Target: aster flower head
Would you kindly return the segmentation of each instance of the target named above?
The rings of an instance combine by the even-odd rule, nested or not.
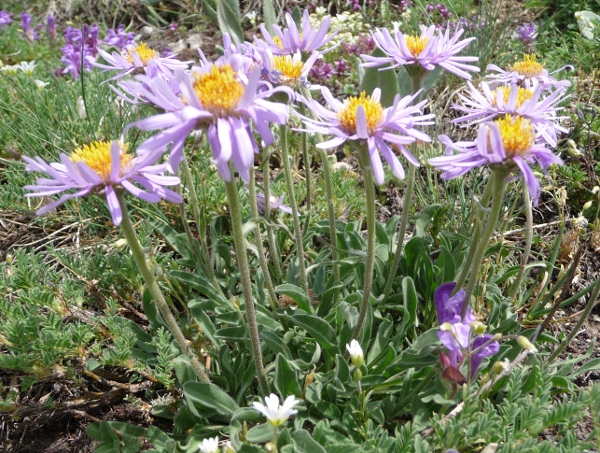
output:
[[[376,30],[373,35],[376,45],[386,54],[385,58],[362,54],[361,56],[365,62],[362,66],[369,67],[377,67],[390,64],[392,68],[400,66],[406,66],[407,70],[420,72],[432,70],[439,66],[460,77],[470,81],[471,75],[466,71],[479,72],[479,67],[469,64],[478,61],[478,57],[462,56],[456,56],[476,38],[459,39],[465,30],[456,28],[452,33],[449,28],[443,32],[434,25],[427,27],[422,26],[420,35],[407,35],[396,29],[393,36],[386,28]]]
[[[539,181],[533,173],[531,165],[537,162],[544,171],[552,164],[562,165],[563,161],[542,143],[536,139],[536,133],[531,121],[523,117],[507,115],[493,122],[480,124],[476,141],[469,141],[453,143],[448,137],[443,135],[439,136],[439,141],[446,146],[446,156],[430,159],[429,163],[443,170],[441,179],[452,179],[466,173],[472,169],[484,165],[489,165],[493,168],[498,167],[505,168],[509,172],[518,171],[517,178],[524,177],[535,206],[537,205],[541,190]]]
[[[251,121],[266,146],[274,141],[269,123],[286,124],[288,117],[288,105],[265,100],[277,91],[289,92],[289,88],[285,87],[258,89],[261,75],[261,67],[255,67],[247,78],[243,70],[247,59],[240,55],[235,55],[230,58],[221,60],[217,63],[192,68],[192,72],[175,71],[174,76],[181,95],[176,95],[167,82],[159,78],[140,78],[144,81],[138,87],[138,94],[166,112],[130,124],[127,128],[135,126],[143,130],[163,130],[158,134],[149,138],[138,147],[138,153],[152,153],[163,150],[172,142],[168,165],[174,173],[183,157],[182,152],[186,138],[194,129],[205,130],[212,149],[215,164],[224,180],[231,181],[232,176],[229,167],[231,160],[245,182],[249,182],[249,171],[254,163],[254,155],[259,149],[250,126]]]
[[[290,417],[298,412],[294,407],[301,402],[292,395],[287,397],[281,406],[279,403],[279,398],[276,394],[272,394],[264,398],[265,404],[257,402],[253,402],[253,408],[262,413],[266,417],[268,422],[276,428],[286,422]]]
[[[187,69],[189,63],[177,60],[175,55],[167,57],[161,57],[157,50],[150,48],[144,41],[137,44],[133,44],[128,46],[120,52],[112,52],[111,54],[99,48],[98,52],[107,64],[96,62],[93,65],[104,70],[118,70],[120,72],[109,80],[115,80],[135,72],[144,72],[152,78],[159,75],[169,80],[172,76],[172,71]]]
[[[26,171],[38,171],[47,173],[49,177],[38,179],[35,185],[24,186],[25,190],[31,191],[26,197],[50,196],[65,192],[59,199],[44,206],[37,211],[37,215],[45,214],[71,198],[86,196],[95,193],[105,195],[114,225],[120,225],[122,214],[116,191],[124,189],[142,200],[155,203],[164,200],[178,203],[182,201],[181,196],[165,187],[179,184],[179,178],[172,176],[163,176],[166,169],[164,164],[154,165],[159,156],[154,156],[154,161],[144,157],[136,157],[126,152],[126,147],[117,141],[95,142],[81,146],[69,155],[60,153],[60,162],[48,163],[39,157],[34,158],[22,157],[27,162]]]
[[[218,437],[213,437],[215,438],[211,438],[203,439],[203,440],[199,447],[199,449],[200,453],[219,453],[219,447],[218,443],[219,443]]]
[[[266,48],[259,49],[258,52],[261,58],[262,70],[268,81],[276,85],[285,85],[295,89],[300,86],[309,87],[308,76],[315,62],[320,55],[319,52],[314,51],[304,63],[301,52],[297,52],[292,55],[288,54],[284,55],[274,55],[270,49]]]
[[[260,30],[264,40],[255,38],[256,44],[260,47],[265,47],[270,49],[275,55],[294,54],[298,52],[305,53],[311,53],[318,50],[321,54],[329,52],[333,47],[323,49],[337,33],[337,31],[327,36],[330,24],[330,17],[326,16],[318,28],[311,25],[309,12],[304,9],[300,31],[290,13],[285,13],[285,20],[288,27],[283,29],[276,25],[273,25],[274,37],[269,33],[264,25],[260,25]]]
[[[270,200],[269,206],[271,211],[278,209],[288,214],[292,214],[292,210],[290,206],[283,204],[284,198],[283,194],[278,200],[275,196],[271,195]],[[261,215],[265,213],[265,195],[262,193],[257,193],[256,195],[257,205],[258,211]]]
[[[430,137],[414,127],[433,124],[433,114],[421,115],[421,108],[425,105],[426,101],[410,106],[420,93],[400,99],[397,95],[392,106],[385,108],[380,103],[381,90],[377,87],[369,97],[364,91],[357,97],[349,97],[343,102],[335,99],[326,87],[322,87],[321,92],[330,109],[325,108],[314,100],[302,100],[317,116],[317,119],[302,117],[308,131],[335,136],[331,140],[318,144],[318,148],[327,149],[340,146],[347,142],[363,143],[367,146],[373,168],[374,176],[378,184],[384,184],[384,173],[380,153],[391,167],[395,175],[400,179],[404,178],[405,172],[396,155],[397,150],[413,165],[419,166],[419,162],[408,150],[405,146],[418,140],[430,142]]]
[[[479,91],[468,81],[468,86],[465,95],[459,94],[461,104],[453,104],[453,108],[467,114],[451,121],[455,123],[464,123],[462,127],[467,127],[477,123],[492,120],[498,117],[508,115],[517,115],[530,120],[536,131],[551,146],[556,146],[558,132],[567,133],[566,129],[559,124],[560,119],[565,118],[557,116],[557,112],[562,109],[558,105],[565,100],[564,91],[556,90],[549,94],[545,93],[542,85],[537,85],[533,90],[514,84],[508,86],[500,85],[493,89],[485,82],[481,82]]]
[[[501,84],[518,84],[529,89],[534,88],[538,85],[542,85],[543,90],[565,90],[572,84],[567,80],[558,80],[552,75],[567,69],[574,69],[571,65],[564,66],[553,72],[549,72],[536,58],[535,54],[525,54],[523,60],[514,63],[508,70],[504,70],[496,65],[492,64],[488,65],[486,70],[496,72],[485,77],[490,81],[490,85],[495,86]]]

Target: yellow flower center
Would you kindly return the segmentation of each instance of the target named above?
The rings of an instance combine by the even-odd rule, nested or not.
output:
[[[244,87],[237,77],[230,65],[226,65],[220,66],[214,65],[209,72],[198,75],[194,74],[195,81],[193,87],[196,94],[203,107],[215,115],[220,116],[229,116],[234,110],[244,93]]]
[[[513,117],[509,115],[495,121],[498,126],[501,134],[503,146],[507,157],[522,156],[527,155],[535,140],[535,131],[530,121],[522,117],[518,116]]]
[[[518,87],[516,108],[518,108],[525,102],[532,98],[532,93],[530,90],[520,87]],[[493,99],[492,101],[493,105],[496,105],[496,98],[498,91],[501,91],[503,95],[504,103],[508,103],[511,91],[511,87],[499,87],[492,92]]]
[[[408,48],[412,55],[417,56],[424,50],[427,45],[429,41],[429,37],[422,38],[416,35],[405,35],[405,40]]]
[[[510,70],[515,71],[527,78],[531,78],[540,76],[543,72],[544,68],[540,63],[536,61],[536,57],[535,54],[525,54],[523,60],[514,64]]]
[[[338,119],[343,129],[350,133],[356,133],[356,115],[358,106],[363,106],[365,112],[369,134],[372,134],[383,119],[383,106],[378,102],[372,100],[370,96],[366,96],[364,91],[360,93],[360,97],[349,97],[344,102],[344,108],[338,112]]]
[[[134,51],[137,54],[144,66],[146,66],[150,60],[158,58],[158,52],[157,52],[149,47],[143,42],[134,47],[133,46],[128,49],[127,54],[125,58],[129,63],[133,63],[133,55]]]
[[[94,141],[87,145],[83,145],[77,148],[69,157],[72,162],[84,162],[97,174],[105,181],[109,180],[111,169],[111,153],[112,141]],[[121,172],[124,172],[129,166],[134,156],[126,154],[126,147],[119,143],[121,150],[121,157],[120,162]]]
[[[284,56],[273,56],[272,61],[272,67],[280,73],[281,83],[287,85],[294,86],[298,84],[298,79],[302,76],[303,65],[303,61],[295,61],[292,56],[286,55]]]

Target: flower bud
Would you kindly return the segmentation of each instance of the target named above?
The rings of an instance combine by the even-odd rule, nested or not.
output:
[[[120,249],[124,248],[127,244],[127,240],[123,238],[119,239],[113,244],[113,246],[116,249]]]
[[[583,154],[577,147],[576,143],[571,139],[567,140],[567,142],[568,147],[567,150],[570,156],[573,157],[581,157]]]
[[[451,332],[452,330],[452,326],[449,322],[445,322],[440,326],[440,330],[446,332]]]
[[[591,208],[594,201],[590,200],[583,205],[582,210],[583,211],[584,211]]]
[[[346,345],[346,348],[351,357],[351,360],[354,366],[359,367],[364,363],[364,357],[363,352],[361,347],[357,340],[352,340],[351,343]]]
[[[231,441],[227,441],[223,448],[223,453],[235,453],[236,451]]]
[[[83,97],[79,96],[77,100],[76,108],[78,115],[81,119],[83,119],[87,118],[87,114]]]
[[[6,263],[9,265],[11,265],[14,260],[14,256],[11,254],[7,254],[5,258]]]
[[[470,326],[471,332],[475,334],[476,335],[481,335],[486,332],[487,327],[485,324],[479,321],[474,321]]]
[[[592,190],[592,194],[597,194],[600,190],[600,186],[594,186]]]
[[[356,382],[360,381],[362,377],[362,373],[360,370],[360,368],[356,368],[356,369],[353,374],[353,380]]]
[[[272,442],[268,442],[264,447],[265,452],[270,453],[276,453],[277,451],[277,449],[276,444]]]
[[[520,347],[526,350],[528,350],[534,353],[538,351],[536,347],[531,343],[529,339],[523,336],[519,336],[517,339],[517,342]]]
[[[509,363],[507,359],[503,360],[505,361],[496,361],[492,367],[492,373],[497,375],[500,374],[507,369]]]

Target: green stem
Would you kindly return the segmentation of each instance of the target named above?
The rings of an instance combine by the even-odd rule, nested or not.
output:
[[[523,179],[523,197],[524,209],[526,217],[525,228],[525,246],[521,256],[519,272],[510,290],[508,297],[512,298],[516,297],[524,277],[531,250],[533,233],[533,223],[532,204],[527,185]]]
[[[253,357],[261,392],[264,396],[270,393],[263,361],[255,309],[252,291],[250,272],[248,258],[246,253],[245,240],[243,232],[243,225],[237,187],[233,178],[230,182],[225,181],[225,185],[230,211],[236,256],[238,265],[240,272],[248,327],[250,339],[252,345]]]
[[[410,213],[410,206],[411,206],[414,193],[414,184],[416,171],[416,167],[410,164],[406,177],[406,183],[401,220],[397,243],[393,261],[390,270],[384,289],[384,298],[386,298],[389,294],[398,269],[399,263],[403,248],[406,231]]]
[[[325,184],[328,218],[329,225],[330,239],[332,246],[332,255],[334,279],[336,281],[340,281],[340,275],[339,254],[337,246],[337,240],[336,219],[334,201],[332,178],[331,165],[328,156],[327,151],[319,148],[319,155],[323,172],[323,176]],[[308,100],[313,99],[310,90],[302,88],[302,93]],[[317,138],[318,142],[323,142],[322,137],[317,133]],[[310,111],[309,113],[311,117],[316,118],[314,112]]]
[[[270,164],[269,166],[270,157],[269,148],[265,147],[264,151],[263,174],[263,188],[265,199],[265,212],[264,217],[266,221],[267,240],[269,241],[270,254],[275,272],[275,277],[277,282],[280,283],[283,281],[280,257],[272,224],[270,203],[269,201],[271,196],[270,187]]]
[[[308,134],[304,133],[301,134],[302,146],[302,154],[305,171],[306,195],[306,205],[307,217],[310,218],[310,214],[312,205],[312,183],[311,166],[311,162],[308,143]],[[302,115],[306,115],[306,108],[303,103],[299,103],[299,108]],[[307,220],[306,225],[310,224]]]
[[[358,320],[351,339],[357,339],[363,327],[370,302],[371,290],[375,259],[376,237],[376,219],[375,196],[375,188],[373,174],[373,170],[367,147],[359,145],[358,153],[360,166],[363,172],[366,198],[367,243],[367,251],[365,261],[365,269],[364,278],[363,297],[359,312]]]
[[[196,224],[198,234],[204,257],[203,264],[203,269],[206,273],[217,290],[223,294],[221,287],[218,282],[212,266],[208,244],[206,240],[205,229],[201,220],[202,218],[193,178],[187,159],[184,158],[181,166],[183,170],[186,185],[188,189],[189,198]]]
[[[258,222],[255,231],[255,245],[257,249],[260,264],[268,291],[273,311],[279,308],[278,302],[274,287],[271,278],[267,262],[264,251],[261,230]],[[255,172],[253,167],[250,170],[249,193],[251,213],[254,220],[259,218],[256,196],[255,179]],[[265,205],[270,203],[265,198]]]
[[[479,274],[485,252],[487,249],[492,235],[496,227],[501,210],[506,184],[505,179],[506,171],[502,169],[493,169],[488,184],[493,185],[491,190],[492,196],[491,205],[487,223],[480,239],[477,244],[473,243],[471,247],[475,246],[477,250],[471,263],[467,263],[470,268],[469,279],[466,290],[465,301],[462,308],[461,319],[466,315],[466,311],[470,304],[470,299],[479,280]]]
[[[306,294],[308,294],[308,282],[304,260],[303,233],[299,218],[297,202],[295,197],[294,184],[287,140],[287,126],[282,124],[279,128],[280,136],[280,143],[282,154],[282,158],[286,182],[287,190],[289,197],[290,206],[292,210],[292,214],[294,227],[294,234],[298,255],[299,271],[300,275],[301,287]]]
[[[491,196],[492,188],[492,184],[490,184],[488,179],[480,205],[476,202],[472,203],[475,207],[476,211],[473,230],[468,253],[458,278],[456,281],[457,283],[451,295],[453,295],[461,289],[468,276],[470,269],[470,263],[472,263],[481,236],[484,217]]]
[[[147,264],[146,258],[141,245],[138,240],[132,223],[129,214],[125,200],[122,192],[117,192],[122,214],[121,230],[129,246],[140,273],[151,293],[154,301],[170,331],[179,346],[188,358],[198,377],[205,382],[210,382],[210,381],[204,369],[189,346],[158,285],[153,273]]]

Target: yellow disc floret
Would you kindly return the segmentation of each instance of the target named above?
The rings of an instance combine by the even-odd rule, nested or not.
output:
[[[429,42],[429,38],[427,37],[422,38],[422,37],[414,35],[405,35],[405,39],[407,46],[409,50],[413,56],[419,56],[425,48]]]
[[[203,107],[215,115],[222,117],[231,115],[234,111],[239,101],[242,97],[244,93],[244,87],[230,65],[226,65],[220,66],[214,65],[209,72],[201,74],[194,74],[195,81],[193,86],[195,92]]]
[[[129,63],[133,63],[133,55],[134,51],[137,54],[144,66],[146,66],[150,60],[158,58],[158,52],[157,52],[146,45],[146,43],[142,42],[136,46],[132,46],[127,50],[127,54],[125,58]]]
[[[507,157],[511,158],[515,156],[522,156],[526,155],[534,144],[535,136],[535,130],[529,120],[519,116],[512,116],[508,115],[495,121],[499,128],[502,139],[503,146]]]
[[[529,90],[525,88],[518,87],[517,97],[516,108],[518,108],[525,102],[531,99],[533,93]],[[504,100],[504,104],[508,103],[508,102],[512,88],[508,87],[499,87],[492,92],[493,97],[492,102],[496,106],[497,93],[500,91],[502,94]]]
[[[303,61],[295,59],[289,55],[283,56],[273,56],[272,61],[272,68],[279,72],[280,82],[285,85],[294,86],[298,85],[299,79],[302,75],[303,65]]]
[[[78,147],[69,157],[72,162],[84,162],[107,183],[110,179],[111,165],[111,153],[112,141],[94,141],[89,144]],[[121,151],[120,162],[121,174],[127,169],[131,163],[133,156],[126,153],[123,145],[119,144]]]
[[[356,133],[356,115],[358,106],[363,106],[366,116],[368,131],[371,136],[383,119],[383,106],[377,101],[372,100],[370,96],[366,96],[364,90],[359,97],[349,97],[344,102],[344,108],[338,112],[338,119],[343,129],[350,133]]]
[[[527,78],[532,78],[540,76],[544,72],[544,67],[540,63],[536,61],[536,57],[535,54],[525,54],[523,60],[516,63],[512,66],[511,70],[517,72]]]

